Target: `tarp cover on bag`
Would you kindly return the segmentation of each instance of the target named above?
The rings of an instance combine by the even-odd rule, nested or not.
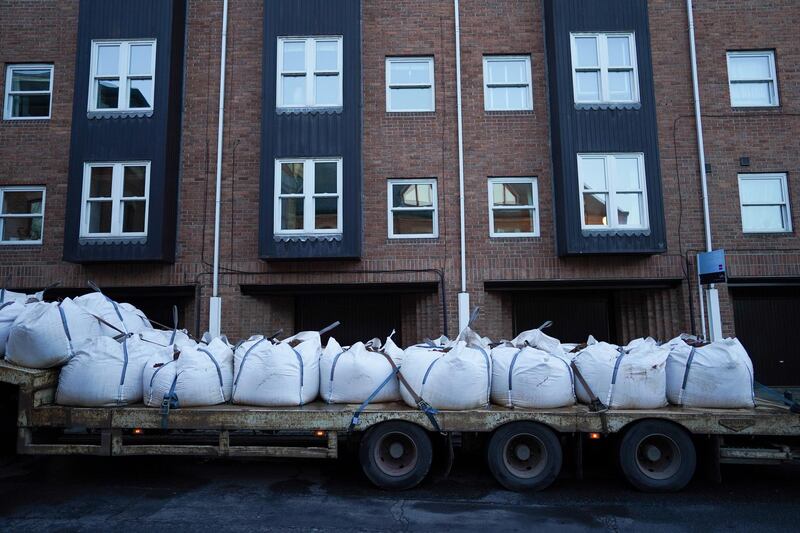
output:
[[[142,377],[145,364],[150,357],[169,357],[172,353],[172,348],[158,346],[144,341],[135,334],[118,341],[110,337],[96,337],[78,342],[75,346],[75,354],[61,371],[56,396],[56,403],[63,405],[89,407],[109,407],[134,403],[141,401],[143,392]]]
[[[408,383],[420,397],[435,409],[452,410],[466,410],[484,407],[489,404],[492,371],[487,342],[467,327],[456,340],[450,341],[445,337],[441,337],[435,341],[410,347],[405,350],[401,372]],[[404,385],[399,388],[403,399],[410,407],[418,407],[412,395]]]
[[[754,383],[753,366],[750,357],[738,339],[730,338],[695,349],[678,337],[670,342],[671,348],[666,368],[667,380],[667,393],[670,403],[687,407],[714,408],[751,408],[755,406],[753,389]]]
[[[153,328],[144,313],[129,303],[118,303],[99,292],[94,292],[76,297],[75,302],[90,313],[99,317],[113,326],[102,324],[103,334],[109,336],[115,336],[121,333],[138,333],[144,330]]]
[[[666,391],[666,363],[669,352],[669,346],[659,346],[653,338],[634,340],[624,348],[604,342],[599,342],[590,345],[576,355],[573,361],[596,396],[610,408],[631,409],[652,409],[667,406]],[[587,404],[591,402],[590,395],[576,378],[575,387],[579,401]]]
[[[82,308],[68,298],[61,302],[41,302],[26,304],[12,326],[6,347],[6,359],[16,365],[40,369],[56,367],[67,362],[72,357],[74,344],[84,339],[101,336],[102,332],[99,322]]]
[[[279,342],[261,336],[255,336],[240,344],[235,351],[235,375],[233,391],[233,402],[239,404],[265,406],[295,406],[307,404],[315,400],[319,393],[319,361],[322,351],[320,334],[316,332],[303,332]]]
[[[382,353],[388,355],[398,367],[402,364],[403,352],[392,340],[390,336],[382,346],[379,339],[374,339],[366,343],[359,342],[349,347],[342,348],[334,339],[330,339],[320,359],[320,394],[322,399],[329,403],[363,403],[389,378],[389,382],[385,384],[371,401],[373,403],[400,401],[399,383],[392,366]]]
[[[491,393],[493,403],[509,407],[534,408],[554,408],[572,405],[576,402],[573,384],[573,378],[569,363],[558,340],[548,336],[538,329],[524,332],[511,341],[503,343],[491,350],[492,366],[492,386]]]

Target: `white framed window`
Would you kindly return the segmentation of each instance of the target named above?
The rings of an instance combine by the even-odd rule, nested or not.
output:
[[[434,57],[386,57],[386,90],[387,112],[435,112],[434,65]]]
[[[644,155],[640,153],[596,154],[578,154],[578,175],[580,191],[580,204],[583,228],[604,230],[621,229],[645,229],[649,228],[644,160]]]
[[[484,72],[484,93],[485,111],[533,110],[531,79],[531,67],[530,56],[484,56],[483,64]]]
[[[108,162],[88,163],[84,164],[84,176],[82,196],[81,238],[143,237],[147,235],[148,223],[150,171],[150,161],[140,162]]]
[[[792,231],[787,181],[787,175],[783,173],[772,173],[768,174],[738,174],[739,192],[743,232],[748,233],[783,233]]]
[[[389,238],[435,238],[439,237],[438,226],[438,212],[437,183],[436,179],[390,179],[388,183],[388,228]]]
[[[42,239],[46,191],[44,187],[17,186],[0,187],[0,245],[12,244],[19,245],[32,244],[42,244]]]
[[[779,105],[775,59],[774,51],[729,51],[727,55],[730,95],[732,107],[773,107]]]
[[[571,38],[571,47],[574,94],[575,103],[639,103],[639,92],[635,37],[634,33],[572,33]]]
[[[538,197],[538,182],[536,178],[522,177],[500,177],[488,179],[489,217],[490,237],[536,237],[540,236]]]
[[[154,108],[154,91],[156,56],[156,40],[143,40],[108,41],[104,40],[92,41],[90,84],[88,110],[93,111],[148,111]]]
[[[49,64],[19,64],[17,65],[8,65],[6,72],[6,78],[4,113],[4,120],[43,120],[51,118],[51,108],[54,67]]]
[[[331,107],[342,107],[342,36],[330,37],[282,37],[278,39],[277,78],[277,108]]]
[[[275,197],[274,222],[275,234],[342,234],[342,160],[337,158],[319,158],[317,159],[287,159],[275,160]]]

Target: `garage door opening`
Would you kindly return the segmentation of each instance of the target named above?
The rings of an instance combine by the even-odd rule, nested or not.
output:
[[[584,343],[591,334],[598,340],[603,340],[614,343],[618,342],[614,320],[614,298],[610,291],[602,290],[582,290],[578,291],[533,291],[514,294],[513,309],[513,327],[515,335],[527,330],[536,328],[548,320],[554,323],[546,333],[566,343]]]
[[[351,345],[359,341],[366,341],[376,337],[382,340],[395,330],[395,342],[402,338],[401,323],[401,294],[356,295],[334,294],[311,294],[296,296],[295,313],[296,331],[317,331],[336,321],[342,323],[329,334],[323,335],[323,345],[331,335],[342,345]]]

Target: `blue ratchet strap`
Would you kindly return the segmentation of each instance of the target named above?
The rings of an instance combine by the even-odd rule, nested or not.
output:
[[[387,377],[370,395],[358,408],[355,412],[348,428],[348,432],[351,432],[356,426],[360,424],[360,416],[366,408],[375,398],[385,386],[389,384],[399,371],[399,368],[392,371]]]
[[[177,380],[177,374],[173,381],[168,393],[164,395],[162,402],[160,411],[161,417],[161,425],[162,429],[168,429],[168,421],[170,409],[175,409],[179,408],[179,401],[175,391]]]
[[[417,408],[421,410],[428,418],[432,426],[437,432],[441,433],[442,431],[435,417],[438,411],[427,403],[420,395],[416,393],[407,381],[394,361],[388,354],[381,352],[377,352],[384,356],[387,360],[397,376],[400,383],[407,390],[414,400]],[[430,370],[429,366],[428,373]]]

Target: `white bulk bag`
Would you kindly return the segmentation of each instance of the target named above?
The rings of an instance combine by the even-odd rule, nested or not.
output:
[[[255,336],[240,344],[235,351],[234,362],[235,376],[233,390],[233,402],[238,404],[268,406],[294,406],[303,405],[315,400],[319,393],[319,359],[322,353],[320,334],[316,332],[301,332],[294,336],[279,342],[260,336]]]
[[[572,405],[576,402],[574,391],[572,371],[559,341],[536,329],[524,332],[513,340],[500,345],[491,350],[492,368],[492,380],[491,395],[493,403],[509,407],[535,408],[544,409],[562,407]]]
[[[113,338],[102,336],[81,341],[75,344],[75,354],[61,371],[56,396],[56,403],[63,405],[90,407],[109,407],[134,403],[141,401],[143,392],[142,379],[143,371],[148,358],[155,355],[169,356],[173,353],[171,347],[162,347],[145,342],[137,336],[126,337],[119,341]]]
[[[157,353],[153,355],[147,360],[144,368],[142,377],[143,397],[143,403],[149,407],[160,407],[165,396],[168,395],[176,381],[177,369],[177,364],[176,353],[171,349],[169,353]]]
[[[29,295],[21,293],[10,291],[0,287],[0,304],[8,302],[18,302],[22,304],[27,302],[32,299],[41,301],[43,296],[43,291],[34,295]]]
[[[488,406],[490,399],[491,375],[491,361],[485,341],[467,327],[455,341],[449,341],[444,337],[426,344],[421,344],[410,347],[404,351],[401,373],[413,390],[433,408],[447,410],[466,410]],[[413,396],[403,384],[400,389],[403,400],[411,407],[417,406]]]
[[[73,345],[81,340],[103,335],[98,321],[67,297],[63,302],[39,302],[26,304],[12,326],[6,347],[6,360],[18,365],[33,368],[51,368],[63,364],[69,360],[73,354]]]
[[[687,407],[714,408],[751,408],[755,405],[753,388],[754,380],[752,361],[738,339],[730,338],[697,348],[688,345],[679,338],[673,341],[666,368],[667,380],[667,393],[670,403]]]
[[[150,323],[142,312],[130,304],[124,303],[118,303],[99,292],[95,292],[76,297],[75,302],[88,312],[99,317],[113,326],[112,327],[102,323],[103,335],[116,336],[122,332],[127,333],[138,333],[144,330],[153,328]]]
[[[591,389],[601,402],[610,408],[627,409],[652,409],[666,406],[666,361],[669,354],[669,346],[660,346],[652,339],[637,339],[624,348],[604,342],[599,342],[590,345],[576,355],[573,361]],[[591,403],[591,397],[576,377],[575,387],[578,398],[582,403]]]
[[[15,300],[9,300],[0,304],[0,357],[5,354],[7,342],[13,323],[24,308],[24,304]]]
[[[349,347],[342,348],[334,339],[330,339],[320,359],[320,397],[328,403],[363,403],[375,392],[375,397],[371,399],[372,403],[399,401],[401,399],[398,380],[393,367],[385,356],[389,356],[397,367],[401,365],[403,357],[403,351],[395,345],[390,336],[382,347],[379,339],[373,339],[367,343],[359,342]]]
[[[177,380],[174,392],[177,396],[179,407],[204,406],[216,405],[230,400],[233,377],[233,352],[225,337],[213,339],[208,345],[199,344],[194,346],[187,344],[179,346],[180,352],[177,363]]]

